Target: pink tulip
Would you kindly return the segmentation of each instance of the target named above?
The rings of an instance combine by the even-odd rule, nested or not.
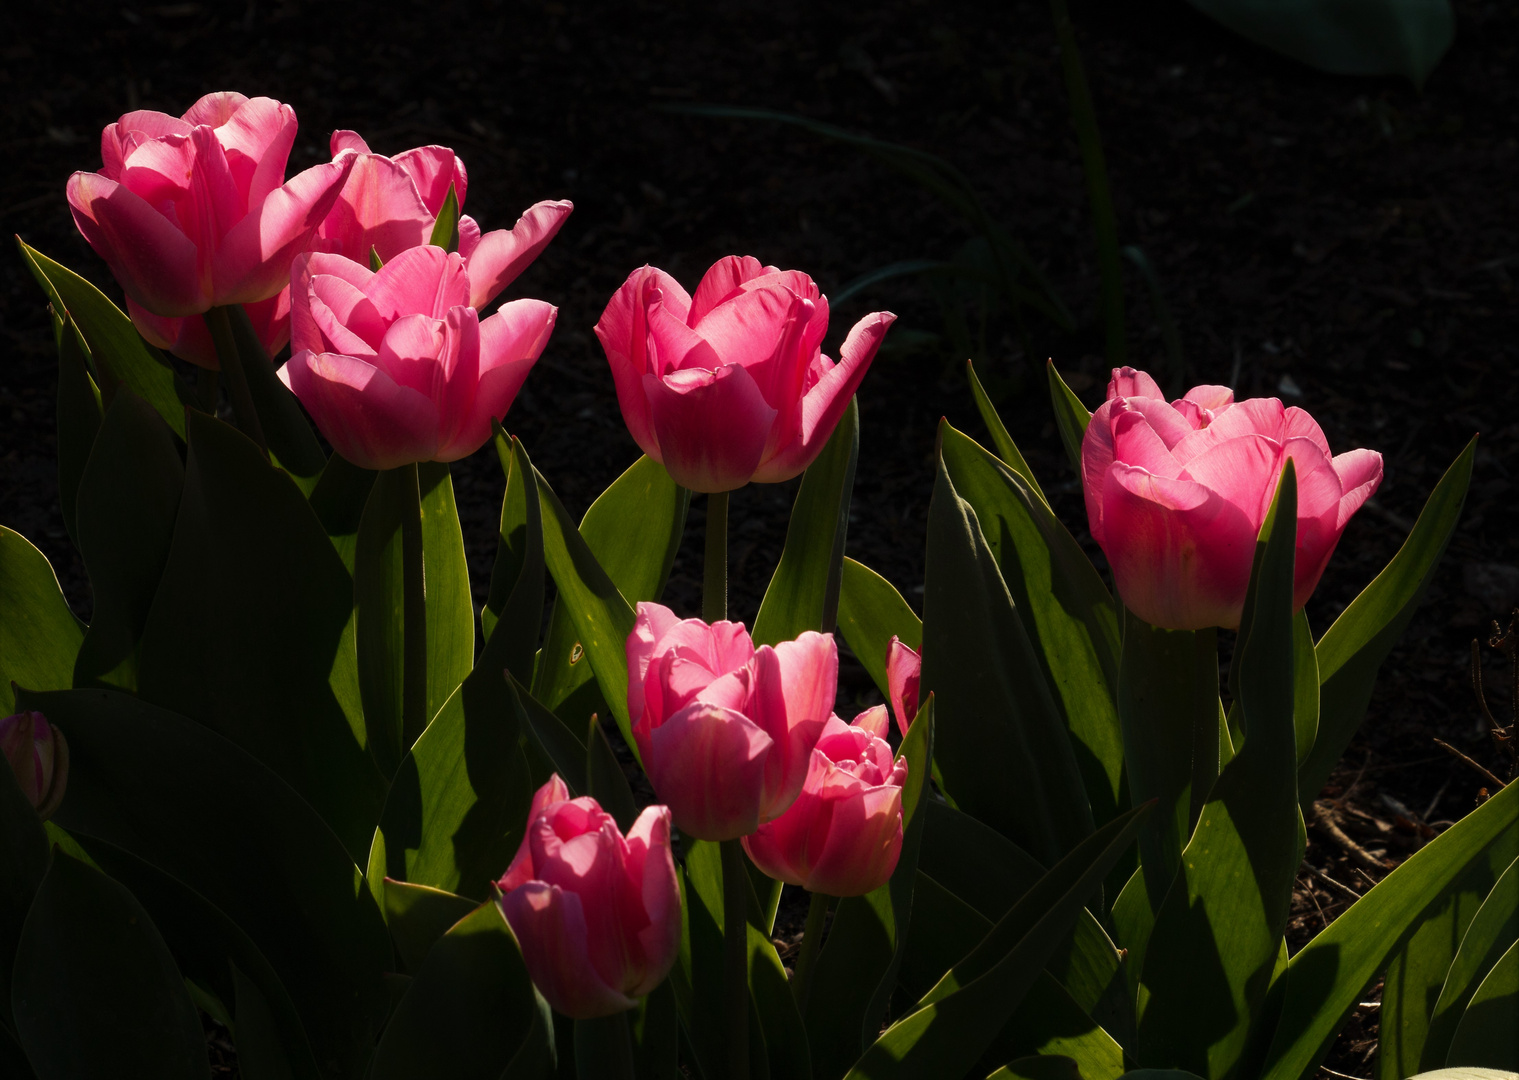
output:
[[[838,657],[833,635],[805,632],[795,640],[756,649],[742,624],[722,621],[710,625],[698,619],[680,620],[666,607],[640,602],[634,630],[627,639],[629,717],[643,764],[659,798],[669,805],[676,825],[685,833],[703,840],[733,840],[780,816],[798,795],[806,778],[811,752],[830,713],[836,692]]]
[[[1269,397],[1236,402],[1226,386],[1198,386],[1170,404],[1150,376],[1127,367],[1114,370],[1105,403],[1093,414],[1083,442],[1082,472],[1091,533],[1107,556],[1124,603],[1141,619],[1172,630],[1239,626],[1256,540],[1287,458],[1295,462],[1298,496],[1294,607],[1300,609],[1314,589],[1351,515],[1375,492],[1383,476],[1380,454],[1361,448],[1333,457],[1323,432],[1307,412]]]
[[[888,723],[886,706],[877,706],[858,715],[851,726],[831,715],[813,751],[801,794],[784,813],[741,841],[758,869],[777,880],[831,896],[859,896],[884,885],[896,868],[903,839],[901,793],[908,772],[905,758],[895,761],[885,737]]]
[[[895,315],[875,312],[856,324],[843,344],[837,365],[819,351],[828,326],[828,302],[807,274],[762,266],[755,258],[729,256],[707,271],[693,297],[665,272],[648,266],[634,272],[609,303],[595,329],[611,365],[623,418],[633,438],[646,454],[661,462],[678,484],[699,492],[724,492],[751,482],[781,482],[800,474],[818,455],[854,395]]]
[[[298,125],[292,108],[273,100],[220,91],[201,98],[180,119],[152,111],[130,112],[102,131],[102,168],[97,172],[75,172],[67,183],[67,196],[78,228],[123,286],[134,314],[157,317],[138,323],[145,337],[205,366],[214,366],[203,329],[162,322],[203,313],[215,305],[254,304],[274,298],[287,283],[292,259],[306,248],[337,196],[351,163],[333,162],[315,166],[285,182],[284,173]]]
[[[0,720],[0,749],[23,794],[44,820],[50,817],[60,804],[66,787],[69,758],[66,740],[57,728],[49,724],[41,712],[23,711]]]
[[[280,376],[300,400],[324,436],[344,458],[365,468],[382,469],[420,461],[453,461],[474,452],[490,437],[492,419],[501,420],[546,344],[558,311],[550,304],[529,298],[509,302],[483,321],[469,303],[470,285],[462,256],[429,244],[405,249],[378,272],[338,255],[311,252],[298,258],[292,269],[292,357],[280,370]]]
[[[591,797],[572,798],[557,774],[534,795],[525,836],[510,867],[499,882],[501,908],[518,941],[531,978],[553,1008],[573,1019],[591,1019],[637,1007],[636,999],[650,993],[669,973],[679,950],[681,931],[680,894],[671,850],[670,811],[661,805],[644,808],[625,839],[612,818]]]
[[[467,173],[453,149],[434,145],[415,148],[391,157],[373,153],[357,132],[336,131],[330,143],[335,162],[351,161],[351,169],[335,204],[322,223],[313,247],[368,264],[372,248],[387,262],[405,249],[427,243],[452,183],[461,211],[467,194]],[[556,234],[574,207],[570,201],[542,201],[529,208],[512,228],[483,233],[475,220],[467,215],[460,216],[458,252],[464,259],[470,285],[469,306],[480,309],[491,301],[533,261]]]
[[[904,644],[894,635],[889,642],[886,663],[886,670],[890,703],[900,733],[905,737],[918,711],[922,662],[920,654]]]

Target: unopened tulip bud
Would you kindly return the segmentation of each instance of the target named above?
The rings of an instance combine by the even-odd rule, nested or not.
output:
[[[51,816],[62,800],[66,785],[69,761],[67,744],[61,732],[47,721],[41,712],[23,711],[0,720],[0,748],[24,795],[44,820]]]
[[[920,654],[893,636],[888,646],[886,669],[891,710],[895,715],[899,731],[905,737],[912,722],[916,716],[919,704],[922,660]]]

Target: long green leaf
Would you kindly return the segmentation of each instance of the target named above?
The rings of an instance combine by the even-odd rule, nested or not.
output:
[[[1022,620],[973,509],[956,491],[947,454],[942,455],[929,512],[924,609],[923,690],[936,692],[939,727],[935,758],[947,794],[963,809],[993,827],[1050,866],[1092,830],[1092,814],[1075,754]]]
[[[1363,719],[1381,665],[1403,633],[1425,593],[1459,519],[1470,480],[1477,440],[1473,438],[1435,487],[1399,552],[1323,635],[1316,648],[1321,685],[1320,719],[1314,748],[1300,768],[1298,786],[1305,805],[1317,796]]]
[[[90,866],[59,853],[39,887],[17,949],[13,998],[17,1034],[41,1080],[94,1076],[151,1077],[157,1080],[210,1080],[206,1046],[197,1015],[173,959],[151,919],[127,889]]]
[[[756,645],[775,645],[795,638],[805,631],[833,632],[837,621],[843,557],[859,444],[858,405],[852,398],[846,411],[816,460],[806,469],[796,497],[782,554],[753,624],[752,636]]]
[[[846,557],[842,564],[838,627],[855,656],[866,669],[882,694],[889,697],[886,669],[886,658],[890,640],[894,635],[916,652],[922,648],[922,623],[894,586],[870,568]]]
[[[637,810],[630,785],[615,755],[599,717],[593,715],[589,721],[587,734],[586,791],[611,815],[625,834],[630,830],[637,816]]]
[[[287,473],[271,465],[247,437],[214,418],[191,412],[185,486],[168,560],[141,641],[138,688],[146,699],[202,723],[259,758],[298,791],[339,834],[355,862],[365,858],[383,801],[384,782],[367,751],[349,625],[353,608],[352,581],[314,512]]]
[[[76,521],[78,545],[90,575],[94,601],[93,617],[75,662],[74,685],[112,685],[137,689],[140,644],[170,551],[185,474],[173,433],[141,398],[124,389],[111,401],[79,485]]]
[[[1116,606],[1090,561],[1042,499],[1036,486],[948,424],[942,426],[941,454],[956,491],[974,511],[983,536],[997,562],[1071,742],[1094,820],[1102,824],[1118,813],[1124,758],[1116,701],[1119,678],[1120,635]]]
[[[276,1017],[258,984],[244,975],[234,963],[229,965],[235,985],[234,1005],[239,1072],[248,1080],[292,1080],[296,1074],[282,1044]]]
[[[1519,1012],[1519,940],[1511,944],[1482,981],[1466,1008],[1454,1035],[1446,1061],[1447,1066],[1487,1067],[1519,1071],[1519,1025],[1514,1021]]]
[[[1361,994],[1370,985],[1426,913],[1443,899],[1449,890],[1497,841],[1511,860],[1519,854],[1519,784],[1510,784],[1405,861],[1291,958],[1286,977],[1272,991],[1282,995],[1280,1018],[1260,1075],[1262,1080],[1305,1080],[1314,1073]]]
[[[231,305],[227,312],[231,329],[251,396],[270,450],[276,462],[288,472],[304,492],[310,495],[324,470],[327,459],[296,397],[278,376],[242,305]]]
[[[43,711],[68,733],[71,757],[69,789],[55,820],[76,837],[98,839],[127,851],[203,896],[248,936],[277,971],[306,1023],[315,1057],[337,1075],[354,1075],[367,1058],[387,1008],[382,974],[391,964],[391,948],[380,913],[338,837],[297,793],[251,755],[201,725],[118,692],[78,690],[24,696],[28,707]]]
[[[459,243],[459,220],[461,209],[455,184],[451,181],[448,192],[436,218],[429,239],[429,244],[443,248],[447,251],[456,251]]]
[[[0,716],[15,712],[12,684],[38,690],[66,689],[71,686],[76,659],[85,630],[69,608],[50,564],[42,553],[20,534],[0,526],[0,607],[6,614],[0,621]]]
[[[1081,459],[1082,442],[1091,414],[1065,383],[1051,361],[1046,365],[1056,425],[1069,460],[1078,479],[1082,476]]]
[[[89,372],[88,353],[81,334],[71,319],[53,314],[59,354],[57,409],[57,439],[59,502],[66,530],[77,545],[76,506],[79,484],[103,418],[103,406],[100,392]]]
[[[461,1080],[498,1080],[503,1067],[531,1035],[540,1007],[516,941],[495,900],[485,902],[461,920],[434,944],[388,1025],[376,1051],[370,1076],[375,1080],[413,1080],[427,1075]]]
[[[354,465],[335,453],[330,457],[315,486],[308,496],[310,504],[351,576],[353,572],[358,533],[364,508],[372,490],[377,473]]]
[[[657,601],[662,594],[683,534],[691,493],[675,484],[662,465],[645,455],[626,471],[588,508],[579,528],[579,538],[627,602]],[[592,712],[604,712],[609,702],[603,701],[574,618],[565,603],[555,602],[548,633],[531,682],[534,697],[580,726]]]
[[[1028,486],[1047,506],[1048,500],[1028,464],[1012,439],[975,372],[972,360],[966,360],[966,367],[968,380],[976,407],[992,439],[998,458],[1022,478]]]
[[[400,959],[409,973],[415,974],[419,971],[432,945],[454,925],[478,907],[475,901],[441,889],[385,878],[383,884],[385,916]]]
[[[536,480],[527,453],[518,439],[507,436],[497,424],[493,442],[507,480],[498,529],[498,544],[487,601],[480,613],[482,634],[485,642],[480,665],[493,669],[499,664],[521,682],[531,681],[533,663],[543,616],[545,577],[541,516]]]
[[[1211,1077],[1227,1076],[1244,1053],[1279,954],[1302,850],[1302,827],[1296,803],[1292,607],[1297,510],[1296,471],[1289,460],[1261,531],[1251,583],[1253,617],[1240,666],[1240,701],[1248,738],[1218,777],[1182,857],[1178,878],[1159,906],[1141,972],[1141,1000],[1148,995],[1138,1026],[1138,1060],[1173,1063]]]
[[[1456,1028],[1474,992],[1511,942],[1519,939],[1519,860],[1514,860],[1502,873],[1467,926],[1452,960],[1430,1017],[1421,1060],[1436,1065],[1444,1063]]]
[[[587,776],[588,752],[585,740],[565,723],[563,719],[536,700],[513,676],[511,682],[516,694],[518,706],[518,721],[530,744],[536,747],[551,770],[557,773],[574,794],[583,794],[589,791]]]
[[[474,611],[461,527],[448,464],[437,462],[425,462],[418,464],[426,590],[428,668],[428,718],[433,718],[475,666]]]

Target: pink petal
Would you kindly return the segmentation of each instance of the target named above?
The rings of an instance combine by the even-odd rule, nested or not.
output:
[[[1112,422],[1113,454],[1114,459],[1127,465],[1141,467],[1156,475],[1173,478],[1179,474],[1180,469],[1163,439],[1151,424],[1145,414],[1132,408],[1135,399],[1125,399],[1116,403]],[[1170,413],[1170,406],[1162,406]]]
[[[189,188],[175,205],[180,225],[199,249],[202,274],[208,266],[214,275],[215,258],[225,237],[246,215],[249,207],[233,173],[225,150],[211,127],[199,126],[192,130],[190,139],[194,149]],[[132,174],[133,154],[123,175]]]
[[[558,309],[542,301],[523,299],[506,303],[493,315],[480,323],[480,373],[470,412],[454,437],[440,449],[437,460],[450,461],[472,454],[491,437],[491,420],[502,421],[551,335]]]
[[[152,344],[198,366],[219,371],[219,363],[214,344],[203,318],[199,316],[164,317],[151,314],[129,297],[126,301],[128,314],[139,333]]]
[[[168,136],[135,144],[126,149],[117,179],[156,208],[168,203],[176,203],[189,192],[196,153],[191,137]]]
[[[587,924],[581,900],[575,894],[539,881],[529,881],[501,898],[501,908],[518,941],[526,965],[535,985],[555,1010],[573,1019],[589,1019],[610,1015],[636,1007],[636,1002],[605,983],[592,965],[587,944]]]
[[[1334,528],[1337,509],[1343,492],[1339,476],[1330,459],[1313,440],[1298,436],[1287,439],[1283,448],[1283,466],[1286,458],[1292,458],[1295,466],[1299,520],[1325,518],[1329,527]]]
[[[1183,399],[1202,409],[1215,413],[1222,411],[1234,403],[1234,393],[1230,387],[1210,384],[1201,384],[1190,389],[1183,395]]]
[[[886,661],[886,670],[890,703],[895,714],[899,732],[905,737],[918,711],[922,660],[920,654],[904,644],[894,635],[889,642]]]
[[[851,723],[851,726],[857,727],[876,739],[885,740],[888,735],[891,721],[887,706],[883,704],[871,707],[858,714]]]
[[[229,166],[245,206],[256,206],[283,183],[287,161],[297,133],[297,121],[293,108],[265,96],[247,100],[215,131],[216,137],[225,149]]]
[[[1103,495],[1107,474],[1115,460],[1113,426],[1116,416],[1123,414],[1124,406],[1121,398],[1109,397],[1091,416],[1082,440],[1081,459],[1082,485],[1092,537],[1101,546],[1104,542],[1105,530],[1103,520]]]
[[[527,210],[510,231],[498,230],[484,234],[469,256],[470,304],[478,308],[483,307],[503,290],[530,265],[557,233],[573,209],[573,204],[567,200],[539,202]]]
[[[475,219],[469,215],[465,214],[460,216],[458,223],[459,238],[457,248],[458,252],[465,258],[466,264],[482,238],[482,233],[480,227]]]
[[[333,131],[329,143],[330,152],[334,158],[347,149],[360,154],[368,154],[372,152],[366,141],[356,132],[344,129]]]
[[[387,263],[408,248],[425,244],[430,236],[434,218],[419,196],[412,178],[397,164],[379,155],[361,154],[354,157],[351,170],[336,200],[322,222],[318,234],[325,247],[368,265],[372,247]]]
[[[712,265],[703,277],[691,299],[687,316],[688,325],[695,326],[717,305],[737,294],[743,284],[766,273],[773,272],[775,268],[764,266],[752,256],[727,256]]]
[[[757,649],[754,659],[754,688],[748,715],[776,741],[766,766],[762,821],[776,818],[795,798],[805,780],[810,756],[832,714],[837,691],[838,653],[832,635],[808,631],[791,641]]]
[[[570,791],[556,772],[537,790],[532,798],[525,828],[515,856],[507,871],[497,883],[502,892],[509,892],[534,877],[530,840],[532,825],[547,808],[557,803],[567,801],[571,798]]]
[[[1163,399],[1132,396],[1123,399],[1124,411],[1141,415],[1163,443],[1167,449],[1175,447],[1180,441],[1193,433],[1195,429],[1185,417]]]
[[[345,157],[341,162],[329,162],[304,171],[274,191],[226,234],[215,258],[216,304],[249,303],[276,294],[288,279],[294,258],[308,247],[313,235],[337,198],[353,159]]]
[[[656,643],[680,621],[670,609],[657,603],[639,602],[636,608],[635,625],[625,644],[628,673],[628,709],[631,726],[636,730],[640,728],[645,707],[644,682],[655,653]],[[641,743],[640,754],[646,756],[647,750]],[[664,717],[657,717],[655,722],[662,721]]]
[[[233,91],[220,91],[206,94],[195,102],[183,115],[184,122],[191,126],[205,125],[215,128],[227,122],[249,99],[243,94]]]
[[[640,997],[649,993],[665,978],[678,956],[681,933],[681,915],[679,887],[671,849],[671,813],[666,806],[649,806],[642,811],[627,835],[626,872],[647,923],[636,934],[642,963],[638,978],[625,988],[629,996]]]
[[[807,392],[804,398],[800,438],[778,448],[772,457],[763,462],[752,478],[757,482],[772,483],[787,480],[801,473],[817,456],[833,432],[864,377],[887,331],[897,317],[890,312],[879,312],[865,316],[851,330],[841,348],[839,362]]]
[[[324,344],[320,329],[315,323],[310,307],[310,295],[314,278],[320,274],[344,281],[362,291],[374,275],[368,268],[339,255],[315,252],[298,255],[292,262],[289,287],[291,296],[290,329],[293,353],[308,349],[314,352],[329,351]],[[378,337],[370,344],[377,347]]]
[[[444,364],[446,340],[446,329],[444,321],[425,314],[402,315],[388,326],[374,363],[399,385],[413,389],[441,407],[445,377]]]
[[[1152,377],[1131,367],[1126,366],[1112,369],[1107,391],[1107,400],[1123,397],[1142,397],[1165,400],[1164,393]]]
[[[1214,446],[1189,462],[1180,477],[1199,483],[1242,512],[1252,531],[1258,533],[1274,496],[1282,464],[1282,446],[1264,435],[1242,435]]]
[[[457,203],[462,209],[467,189],[467,175],[463,164],[452,149],[436,145],[428,145],[403,152],[389,159],[409,176],[429,214],[435,219],[444,205],[450,185],[455,186]]]
[[[676,712],[651,733],[649,753],[643,758],[652,784],[660,800],[669,806],[675,825],[690,836],[708,840],[734,839],[751,833],[759,825],[766,760],[774,744],[770,736],[739,712],[695,702]]]
[[[179,118],[151,110],[141,110],[124,114],[116,123],[106,126],[102,131],[101,142],[102,168],[100,173],[110,179],[119,181],[124,159],[129,149],[128,142],[135,144],[169,135],[187,138],[192,126]]]
[[[194,243],[149,204],[123,186],[95,173],[75,172],[67,182],[66,193],[76,225],[95,251],[105,260],[129,297],[152,313],[169,317],[198,314],[210,308],[210,298],[201,288],[197,275],[197,253]]]
[[[456,306],[449,311],[444,321],[444,348],[440,358],[440,373],[444,382],[437,400],[440,408],[440,446],[435,455],[436,460],[455,460],[477,450],[489,435],[488,428],[473,446],[466,445],[477,430],[465,431],[470,422],[480,382],[481,335],[478,313],[468,306]]]
[[[312,327],[318,336],[315,344],[302,339],[296,349],[309,348],[313,351],[339,352],[371,361],[375,359],[388,327],[362,289],[335,275],[318,274],[309,279],[305,306],[310,318],[302,321],[302,334]]]
[[[761,370],[776,354],[787,324],[795,320],[798,303],[805,306],[805,319],[810,318],[812,305],[783,288],[777,287],[753,291],[745,290],[712,310],[690,328],[711,346],[722,363],[737,363],[749,368],[758,381],[767,382]]]
[[[1284,442],[1288,439],[1298,437],[1307,439],[1317,446],[1326,459],[1332,456],[1328,442],[1319,424],[1303,408],[1291,407],[1284,410],[1282,420],[1282,433],[1278,438]]]
[[[469,288],[462,257],[428,243],[403,250],[380,269],[365,290],[383,317],[388,320],[411,314],[424,314],[436,319],[442,319],[452,307],[469,304]]]
[[[752,376],[739,365],[729,365],[714,371],[679,371],[660,379],[651,374],[643,376],[644,390],[662,464],[677,483],[699,493],[728,491],[746,485],[757,467],[777,411],[766,404]]]
[[[1378,488],[1383,478],[1383,463],[1381,455],[1375,451],[1364,449],[1355,449],[1331,459],[1333,466],[1340,479],[1343,493],[1339,510],[1338,527],[1343,528],[1351,517]]]
[[[279,371],[279,375],[304,406],[323,435],[344,458],[359,467],[379,470],[431,459],[437,442],[438,416],[434,402],[414,390],[397,384],[389,375],[365,361],[337,354],[303,351],[292,357]]]
[[[850,797],[831,801],[827,831],[814,838],[813,866],[806,886],[811,890],[833,896],[858,896],[872,891],[889,881],[899,861],[903,835],[900,785],[889,785],[870,788]]]
[[[642,376],[649,371],[647,311],[651,294],[657,293],[664,299],[665,307],[684,312],[689,309],[690,299],[675,280],[656,268],[646,266],[633,272],[608,303],[594,329],[611,368],[621,413],[631,436],[644,452],[657,459],[659,452],[642,383]]]
[[[287,285],[276,296],[244,306],[255,332],[269,356],[274,357],[290,340],[290,324],[291,306],[290,291]]]

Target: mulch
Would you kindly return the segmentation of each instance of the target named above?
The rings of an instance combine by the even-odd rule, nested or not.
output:
[[[990,313],[977,366],[1000,394],[1003,416],[1070,527],[1087,543],[1078,488],[1052,424],[1040,367],[1050,356],[1090,406],[1106,382],[1086,195],[1047,7],[1036,2],[889,0],[874,4],[471,4],[248,3],[16,3],[0,19],[0,142],[9,151],[0,191],[4,227],[118,294],[107,273],[73,229],[61,191],[70,171],[97,166],[96,131],[129,107],[179,112],[206,90],[236,88],[293,103],[303,124],[291,168],[323,161],[330,130],[351,126],[384,153],[434,141],[457,147],[471,169],[467,209],[488,228],[506,226],[533,200],[571,197],[577,209],[559,238],[510,291],[559,305],[555,338],[506,421],[576,515],[635,458],[592,327],[608,297],[634,267],[653,262],[692,286],[709,263],[734,251],[810,272],[827,292],[894,260],[950,257],[971,233],[930,195],[858,153],[780,124],[696,118],[663,107],[706,101],[791,111],[945,156],[969,176],[994,217],[1022,241],[1083,325],[1068,335],[1038,317]],[[1308,612],[1320,633],[1394,553],[1432,486],[1474,433],[1482,436],[1464,518],[1420,611],[1388,662],[1365,723],[1324,793],[1327,820],[1372,863],[1315,825],[1289,939],[1297,947],[1435,830],[1473,808],[1488,780],[1432,741],[1439,737],[1497,773],[1506,767],[1483,733],[1469,673],[1472,645],[1519,603],[1519,346],[1514,335],[1519,257],[1518,12],[1504,0],[1457,0],[1457,42],[1421,92],[1402,82],[1323,76],[1252,47],[1175,1],[1071,3],[1101,126],[1123,241],[1145,251],[1179,331],[1192,382],[1223,382],[1310,409],[1337,450],[1366,445],[1383,453],[1387,476],[1375,500],[1353,520]],[[887,307],[902,316],[859,394],[863,438],[847,549],[919,602],[937,420],[983,437],[937,295],[920,279],[894,279],[836,306],[829,347],[866,311]],[[0,522],[27,535],[51,558],[75,611],[89,616],[89,585],[57,512],[53,423],[55,363],[42,297],[17,258],[0,257]],[[733,497],[731,606],[751,620],[783,541],[794,484],[749,487]],[[484,452],[453,470],[477,599],[484,599],[503,478]],[[1138,271],[1128,270],[1128,356],[1137,366],[1165,366],[1161,324]],[[698,498],[666,598],[680,611],[699,611],[702,505]],[[1339,1073],[1367,1076],[1377,1021],[1373,1005],[1360,1010],[1327,1064]],[[839,710],[847,716],[876,697],[859,665],[846,663]],[[1507,723],[1506,658],[1482,647],[1494,712]],[[978,329],[978,305],[950,301]]]

